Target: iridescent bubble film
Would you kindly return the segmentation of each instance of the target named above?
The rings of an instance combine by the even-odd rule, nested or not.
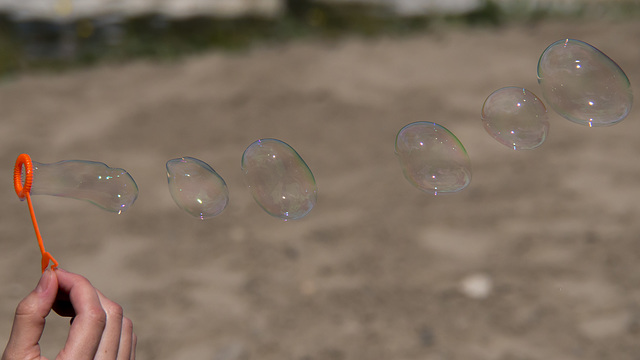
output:
[[[517,87],[505,87],[494,92],[485,100],[481,113],[481,117],[484,128],[497,141],[514,150],[531,149],[538,147],[544,142],[549,130],[549,125],[546,108],[536,95],[528,90]]]
[[[51,195],[87,201],[96,205],[108,211],[120,213],[128,209],[136,201],[138,194],[138,188],[136,183],[129,173],[123,169],[117,168],[112,168],[101,162],[74,160],[68,160],[49,164],[33,162],[33,183],[30,194],[37,195]]]
[[[293,148],[280,140],[272,139],[261,139],[249,145],[243,154],[241,165],[247,185],[254,199],[268,214],[285,220],[302,218],[310,212],[317,202],[317,186],[313,174],[305,162]]]
[[[544,99],[557,113],[569,120],[576,123],[589,126],[607,126],[615,124],[624,119],[630,111],[632,105],[633,97],[629,80],[621,68],[606,55],[594,47],[582,41],[570,39],[563,39],[553,43],[543,52],[539,60],[537,69],[538,81],[541,86]]]
[[[395,145],[395,152],[400,162],[405,178],[413,185],[422,191],[436,195],[440,194],[457,192],[467,187],[471,179],[471,165],[467,152],[457,137],[441,125],[431,122],[416,122],[405,126],[397,134]]]
[[[214,217],[222,212],[227,206],[229,199],[228,189],[224,180],[213,168],[203,161],[190,157],[183,157],[169,160],[166,164],[168,183],[170,193],[176,204],[182,209],[193,216],[203,220]]]

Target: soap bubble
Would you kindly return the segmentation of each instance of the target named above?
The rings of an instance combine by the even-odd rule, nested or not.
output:
[[[87,201],[111,212],[121,213],[129,208],[136,201],[138,194],[138,187],[131,175],[123,169],[117,168],[112,168],[101,162],[76,160],[66,160],[50,164],[44,164],[33,161],[33,183],[29,194],[36,195],[50,195],[70,198]]]
[[[545,106],[536,95],[528,90],[517,87],[505,87],[494,92],[486,99],[482,107],[481,118],[486,131],[499,142],[515,150],[530,149],[538,147],[545,141],[549,128],[549,124]]]
[[[458,192],[469,185],[471,178],[471,165],[467,152],[455,135],[441,125],[431,122],[416,122],[407,125],[400,130],[396,136],[395,151],[401,164],[405,178],[413,185],[424,192],[436,194]]]
[[[618,123],[626,117],[631,109],[633,97],[629,80],[621,68],[612,60],[596,48],[582,41],[570,39],[563,39],[555,42],[545,49],[539,60],[537,71],[538,81],[542,88],[542,94],[547,103],[559,114],[570,121],[583,125],[594,126],[608,126]]]
[[[285,220],[292,219],[300,219],[310,212],[317,202],[317,186],[313,174],[304,161],[292,147],[278,139],[260,139],[248,146],[243,154],[241,165],[247,185],[254,199],[268,214]]]
[[[221,213],[227,205],[229,200],[228,188],[225,182],[216,172],[213,168],[203,161],[190,157],[183,157],[169,160],[166,164],[168,183],[170,193],[177,205],[188,213],[203,220],[209,218],[211,218]]]

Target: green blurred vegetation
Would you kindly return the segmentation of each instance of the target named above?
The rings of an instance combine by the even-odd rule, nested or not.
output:
[[[216,49],[235,51],[245,49],[255,44],[282,42],[302,38],[334,39],[347,35],[371,37],[385,35],[400,35],[421,31],[428,31],[436,24],[450,24],[466,26],[485,26],[498,27],[511,22],[524,22],[533,23],[555,15],[550,11],[538,8],[512,8],[507,12],[491,0],[485,1],[483,6],[468,13],[452,16],[397,16],[385,7],[351,3],[326,3],[309,0],[287,0],[286,10],[281,16],[272,19],[255,17],[233,18],[196,17],[185,19],[172,19],[156,14],[128,18],[80,19],[67,23],[54,23],[41,20],[15,21],[9,16],[0,14],[0,78],[25,71],[42,70],[50,71],[85,66],[101,62],[117,62],[143,58],[159,60],[175,59],[185,55]],[[640,13],[638,1],[621,1],[612,9],[610,5],[605,12],[621,17],[636,16]],[[587,10],[595,13],[595,17],[602,15],[603,11],[583,8],[577,10],[569,16],[586,16]]]

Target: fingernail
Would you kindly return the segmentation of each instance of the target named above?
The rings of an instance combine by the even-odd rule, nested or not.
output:
[[[36,292],[43,292],[48,288],[51,281],[51,278],[53,274],[51,269],[49,268],[48,267],[42,275],[36,288]]]

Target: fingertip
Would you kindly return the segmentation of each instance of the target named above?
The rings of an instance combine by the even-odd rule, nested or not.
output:
[[[57,268],[52,268],[52,270],[56,275],[65,274],[73,274],[60,267],[55,267]]]
[[[81,284],[84,286],[91,285],[90,281],[83,276],[78,274],[73,273],[57,267],[54,271],[56,275],[58,282],[59,287],[65,291],[69,291],[73,286],[77,284]]]
[[[51,269],[47,268],[43,273],[34,291],[39,294],[50,295],[53,291],[53,296],[57,291],[57,277]]]

